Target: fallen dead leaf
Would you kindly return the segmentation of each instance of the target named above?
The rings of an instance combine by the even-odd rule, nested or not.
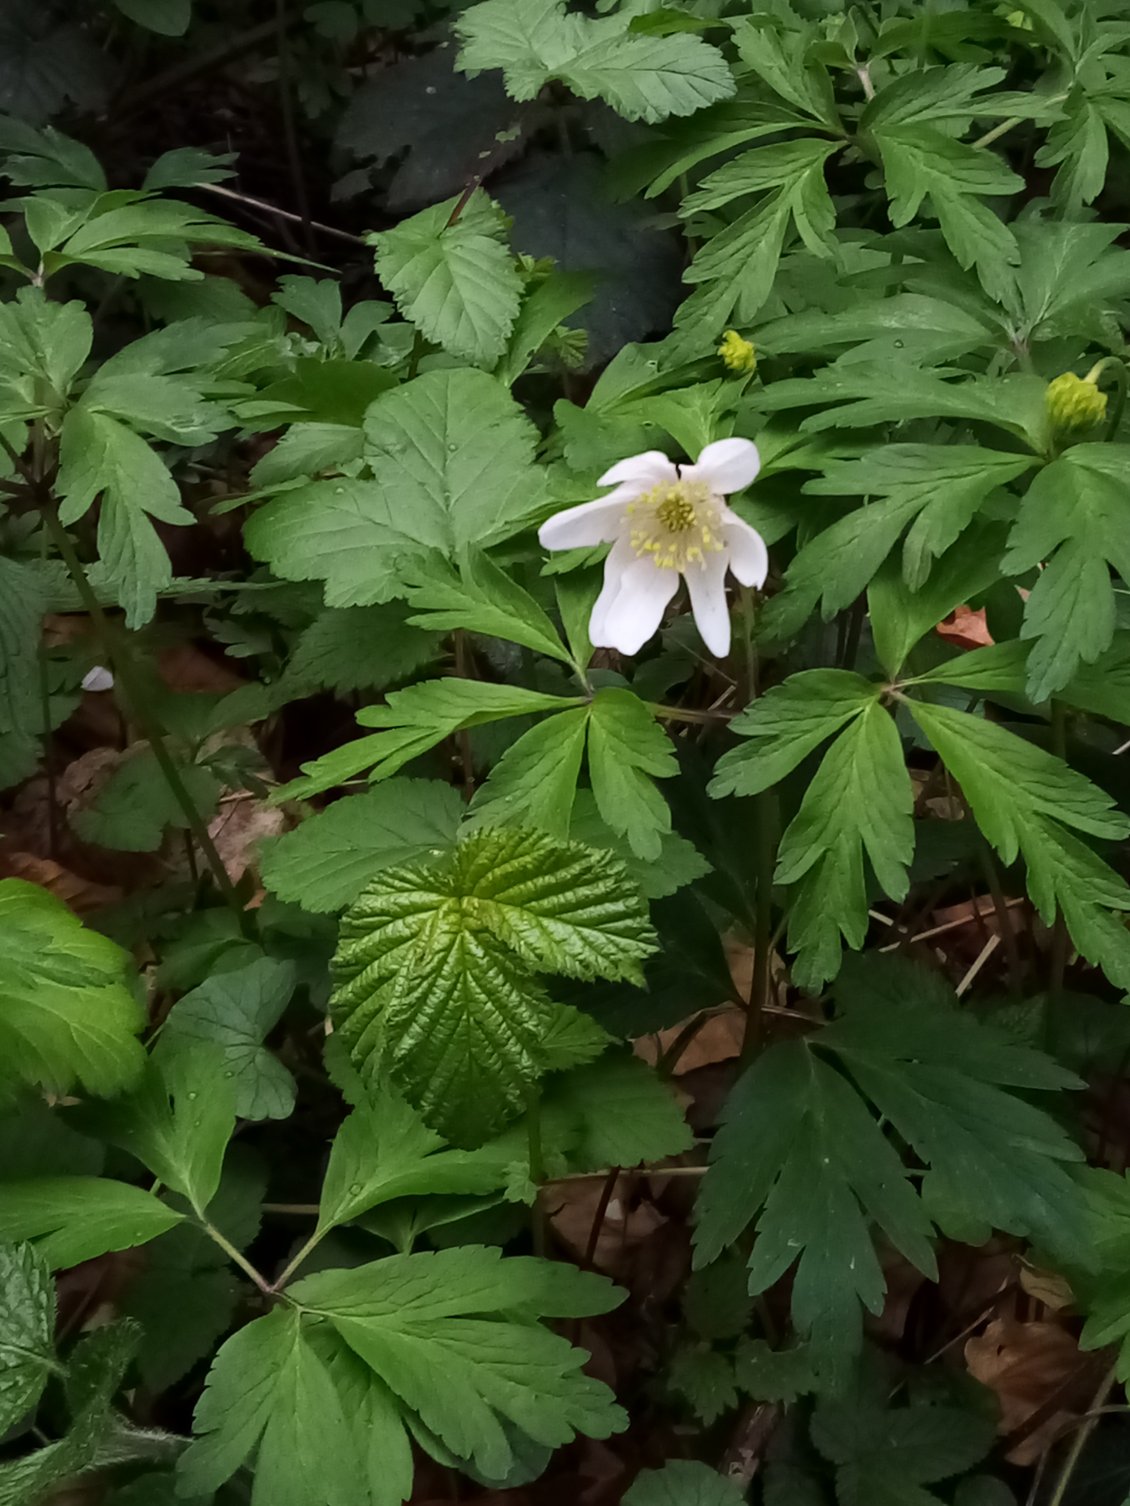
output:
[[[157,666],[162,678],[171,690],[181,693],[199,693],[226,694],[245,685],[247,681],[222,661],[203,652],[189,641],[168,646],[159,652]]]
[[[248,870],[257,870],[260,845],[264,839],[280,835],[287,827],[288,819],[283,809],[265,806],[258,798],[248,794],[240,793],[223,797],[217,814],[208,829],[225,868],[233,882],[238,882]]]
[[[679,1057],[673,1069],[673,1076],[680,1076],[702,1067],[733,1059],[739,1055],[745,1026],[745,1013],[735,1006],[709,1014]],[[683,1022],[672,1028],[637,1039],[633,1045],[635,1054],[653,1067],[681,1034],[687,1022]]]
[[[631,1182],[616,1187],[604,1214],[592,1262],[597,1270],[624,1279],[636,1252],[646,1238],[667,1222],[649,1201],[630,1204]],[[556,1235],[574,1258],[583,1259],[587,1251],[604,1184],[600,1179],[557,1183],[543,1193],[551,1224]]]
[[[1094,1387],[1093,1371],[1080,1354],[1076,1340],[1067,1329],[1053,1322],[1024,1322],[1008,1318],[991,1321],[984,1333],[967,1341],[963,1351],[970,1374],[996,1393],[1001,1409],[1000,1434],[1012,1434],[1055,1395],[1062,1393],[1062,1403],[1006,1456],[1015,1465],[1032,1465],[1078,1412],[1085,1410]]]
[[[1059,1274],[1037,1268],[1022,1262],[1019,1271],[1019,1281],[1024,1292],[1054,1313],[1075,1308],[1075,1297],[1066,1279]]]
[[[989,631],[984,609],[973,610],[964,605],[958,607],[951,616],[937,626],[936,631],[939,636],[960,647],[971,649],[991,645],[994,641]]]
[[[83,915],[121,901],[124,892],[119,886],[100,883],[82,876],[54,861],[23,851],[0,853],[0,872],[6,877],[20,878],[44,888],[70,907],[76,914]]]

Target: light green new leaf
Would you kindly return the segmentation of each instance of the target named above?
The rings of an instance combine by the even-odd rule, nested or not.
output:
[[[415,611],[409,622],[438,634],[463,629],[511,641],[570,666],[573,660],[548,616],[528,592],[519,586],[482,551],[471,547],[460,557],[457,570],[435,556],[419,559],[409,571],[408,587],[403,594]]]
[[[142,627],[153,615],[158,594],[172,582],[171,564],[150,519],[173,525],[191,524],[193,517],[181,504],[178,487],[161,458],[133,431],[111,416],[79,406],[68,412],[61,432],[58,488],[62,500],[60,519],[69,525],[83,516],[100,494],[102,498],[98,529],[99,552],[105,575],[116,592],[130,627]]]
[[[734,93],[734,83],[721,53],[694,35],[655,36],[629,31],[628,17],[614,16],[596,20],[566,9],[561,0],[486,0],[465,10],[456,25],[463,44],[456,66],[468,73],[501,68],[508,93],[516,100],[532,100],[548,82],[556,78],[584,99],[601,98],[626,119],[654,123],[673,115],[686,116]]]
[[[880,689],[859,675],[842,669],[802,671],[750,703],[731,723],[731,730],[750,739],[750,743],[725,753],[717,764],[709,793],[716,798],[730,794],[753,795],[771,787],[793,770],[803,759],[876,701]]]
[[[109,1095],[129,1085],[142,1069],[144,1054],[135,1037],[144,1023],[144,1014],[130,986],[130,964],[127,955],[106,937],[86,929],[67,907],[39,886],[13,879],[0,880],[0,1092],[16,1082],[39,1085],[55,1093],[64,1093],[77,1081],[90,1093]]]
[[[152,1056],[139,1088],[113,1105],[91,1107],[91,1115],[102,1136],[136,1156],[161,1182],[187,1198],[196,1213],[203,1216],[219,1185],[224,1157],[235,1126],[235,1076],[226,1066],[225,1055],[212,1040],[194,1040],[190,1045]]]
[[[381,1085],[369,1103],[356,1107],[335,1135],[322,1189],[318,1227],[323,1232],[397,1198],[445,1194],[484,1194],[506,1185],[507,1165],[487,1147],[483,1152],[448,1149],[441,1137],[426,1126],[410,1105],[386,1085]]]
[[[49,1374],[58,1367],[54,1358],[55,1294],[47,1265],[39,1252],[26,1244],[0,1244],[0,1430],[7,1432],[30,1412],[44,1390]]]
[[[1066,685],[1081,663],[1092,663],[1111,643],[1115,626],[1115,599],[1110,567],[1130,584],[1130,447],[1099,444],[1075,445],[1033,479],[1013,529],[1002,568],[1015,575],[1043,565],[1026,603],[1022,637],[1037,640],[1028,665],[1028,693],[1033,700],[1044,701]]]
[[[623,1497],[623,1506],[742,1506],[744,1496],[739,1487],[703,1463],[673,1459],[660,1470],[646,1470],[641,1472]]]
[[[243,1119],[286,1118],[293,1110],[296,1088],[292,1074],[262,1042],[278,1022],[294,993],[296,977],[293,964],[262,956],[242,968],[214,973],[195,989],[181,998],[166,1017],[156,1054],[159,1061],[193,1050],[198,1041],[218,1048],[222,1076],[234,1089],[234,1113]]]
[[[643,701],[631,691],[605,688],[598,691],[589,709],[588,755],[593,794],[604,822],[615,832],[624,836],[638,858],[652,861],[660,855],[663,837],[671,831],[670,809],[651,780],[676,775],[678,767],[670,741]]]
[[[343,909],[383,869],[406,862],[418,861],[452,846],[465,807],[457,790],[445,782],[397,778],[359,795],[349,796],[312,815],[296,828],[263,847],[261,874],[265,886],[280,897],[317,914]]]
[[[6,1180],[0,1200],[0,1241],[35,1241],[37,1252],[50,1267],[67,1269],[105,1253],[148,1243],[180,1222],[182,1215],[144,1190],[124,1183],[95,1177],[63,1176]]]
[[[468,1246],[439,1252],[397,1256],[353,1270],[334,1270],[303,1279],[289,1290],[306,1311],[322,1316],[441,1444],[491,1478],[504,1478],[513,1457],[504,1419],[546,1447],[569,1443],[577,1431],[603,1438],[623,1427],[626,1419],[606,1387],[580,1371],[586,1355],[535,1321],[539,1317],[576,1317],[609,1310],[621,1301],[621,1293],[602,1277],[527,1257],[502,1258],[499,1250]]]
[[[1116,810],[1112,799],[1057,757],[1038,748],[991,721],[949,708],[914,702],[908,708],[959,783],[981,830],[1008,865],[1022,855],[1027,866],[1027,886],[1033,902],[1048,925],[1061,913],[1077,949],[1122,987],[1130,988],[1130,934],[1117,913],[1130,910],[1130,886],[1068,827],[1094,837],[1116,840],[1130,834],[1130,820]]]
[[[334,968],[333,1017],[359,1071],[374,1085],[387,1070],[427,1122],[458,1143],[480,1143],[523,1108],[528,1092],[544,1070],[541,1044],[555,1010],[532,974],[546,969],[584,978],[636,979],[653,943],[642,900],[633,891],[624,869],[610,854],[552,841],[535,831],[492,827],[473,833],[450,854],[427,865],[389,869],[375,879],[344,918]]]
[[[452,355],[486,368],[494,367],[506,349],[518,312],[523,283],[506,242],[506,222],[500,210],[482,189],[476,189],[468,201],[454,199],[432,206],[371,237],[376,250],[376,271],[404,316],[428,339]]]

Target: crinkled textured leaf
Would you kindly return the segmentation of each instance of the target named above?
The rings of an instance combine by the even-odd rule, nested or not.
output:
[[[408,624],[404,607],[399,602],[381,605],[324,611],[299,637],[286,669],[286,678],[297,686],[325,688],[341,693],[356,690],[383,689],[416,673],[437,656],[439,636]]]
[[[433,206],[372,237],[378,274],[404,316],[427,338],[453,355],[489,369],[501,358],[516,320],[523,284],[505,240],[505,222],[497,207],[481,189],[467,201],[456,199]]]
[[[0,1241],[34,1240],[39,1254],[53,1268],[68,1268],[105,1253],[146,1243],[179,1223],[182,1215],[149,1193],[125,1183],[95,1177],[63,1176],[6,1180],[0,1200]]]
[[[989,720],[943,707],[913,702],[910,711],[960,785],[980,828],[1008,865],[1022,855],[1027,866],[1027,884],[1032,900],[1048,924],[1061,912],[1076,948],[1122,987],[1130,988],[1130,936],[1118,913],[1130,910],[1130,886],[1068,827],[1094,837],[1118,839],[1130,833],[1130,820],[1113,808],[1113,800],[1062,761]]]
[[[280,898],[321,914],[345,908],[381,870],[406,862],[417,861],[448,848],[453,842],[465,806],[456,788],[440,781],[394,778],[365,793],[346,797],[312,816],[264,848],[261,871],[264,884]]]
[[[373,1082],[386,1069],[427,1121],[459,1144],[481,1142],[523,1107],[528,1092],[541,1074],[540,1042],[554,1009],[532,974],[546,969],[585,978],[635,979],[653,943],[644,908],[621,865],[609,854],[553,841],[534,831],[488,828],[471,834],[452,853],[427,865],[389,869],[372,882],[343,920],[335,965],[334,1018],[358,1068]]]
[[[27,1244],[0,1244],[0,1429],[7,1432],[34,1407],[55,1364],[53,1342],[55,1311],[55,1294],[49,1271],[40,1253]]]
[[[561,0],[485,0],[463,12],[456,27],[464,43],[457,66],[470,73],[501,67],[508,92],[515,100],[532,100],[546,83],[555,78],[585,99],[601,98],[626,119],[654,123],[673,115],[689,115],[734,93],[734,83],[722,54],[699,38],[685,33],[662,37],[629,32],[626,19],[618,16],[595,20],[567,10]]]
[[[36,724],[39,683],[37,664],[42,619],[47,606],[41,579],[35,572],[17,561],[0,556],[0,735],[18,733]]]
[[[262,1042],[280,1019],[296,988],[296,973],[293,964],[262,956],[241,968],[214,973],[195,989],[180,998],[166,1017],[156,1055],[161,1059],[195,1049],[193,1044],[201,1041],[217,1048],[223,1079],[233,1085],[235,1114],[244,1119],[286,1118],[293,1110],[296,1088],[292,1074]]]
[[[1011,534],[1002,569],[1015,575],[1043,564],[1026,603],[1022,637],[1037,640],[1028,662],[1028,694],[1036,701],[1044,701],[1065,686],[1082,663],[1092,663],[1111,643],[1115,626],[1115,597],[1110,568],[1130,582],[1130,501],[1130,446],[1090,444],[1074,446],[1034,478]]]
[[[9,878],[0,885],[0,1089],[14,1081],[40,1085],[60,1094],[79,1081],[89,1092],[108,1095],[128,1086],[140,1072],[145,1056],[135,1038],[145,1018],[129,984],[129,957],[106,937],[85,928],[66,906],[37,885]]]

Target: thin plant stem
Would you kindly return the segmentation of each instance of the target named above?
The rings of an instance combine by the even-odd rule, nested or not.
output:
[[[307,188],[301,159],[294,108],[291,52],[288,39],[289,17],[288,0],[277,0],[276,13],[279,101],[290,175],[302,226],[305,249],[311,256],[315,249]]]
[[[740,1055],[741,1066],[746,1068],[756,1055],[761,1045],[766,1009],[770,1001],[773,922],[772,901],[773,876],[776,856],[776,830],[778,818],[777,796],[775,790],[765,790],[755,798],[756,830],[754,840],[755,875],[756,888],[752,978],[746,1009],[746,1019]]]
[[[531,1235],[535,1255],[542,1257],[546,1255],[547,1243],[546,1215],[541,1196],[541,1188],[545,1178],[542,1136],[540,1091],[536,1088],[529,1093],[526,1118],[530,1179],[536,1189],[531,1210]]]
[[[1051,1496],[1048,1501],[1048,1506],[1062,1506],[1081,1456],[1092,1433],[1107,1399],[1117,1380],[1117,1361],[1105,1375],[1088,1409],[1087,1420],[1076,1431]]]
[[[1017,995],[1021,989],[1023,970],[1014,927],[1011,922],[1010,908],[1002,886],[999,865],[995,855],[988,843],[978,831],[978,844],[983,872],[989,890],[998,927],[1005,952],[1010,991]]]
[[[581,1268],[585,1270],[592,1270],[602,1229],[620,1172],[620,1167],[616,1166],[608,1170],[595,1212],[587,1241]]]
[[[303,1244],[274,1282],[268,1285],[267,1290],[272,1294],[279,1294],[300,1267],[330,1230],[319,1226]]]
[[[128,714],[146,738],[169,789],[184,816],[187,827],[209,867],[218,890],[237,916],[244,935],[253,940],[255,932],[253,917],[245,910],[202,817],[169,751],[162,732],[145,710],[145,698],[137,682],[132,654],[125,635],[117,633],[102,607],[70,538],[58,517],[52,498],[44,495],[41,499],[42,516],[83,604],[91,619],[107,663],[113,668]]]
[[[205,1234],[236,1264],[261,1292],[266,1295],[274,1294],[270,1283],[218,1229],[205,1218],[200,1217],[200,1226]]]

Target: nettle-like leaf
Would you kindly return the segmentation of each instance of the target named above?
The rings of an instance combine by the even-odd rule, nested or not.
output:
[[[843,940],[854,949],[862,946],[869,922],[865,853],[883,890],[898,901],[909,891],[907,868],[914,850],[913,795],[895,722],[880,702],[881,687],[843,670],[803,671],[752,704],[731,725],[754,742],[728,753],[718,763],[711,794],[755,794],[777,782],[831,735],[837,733],[780,844],[775,879],[781,885],[797,884],[789,912],[789,943],[799,952],[793,975],[801,985],[815,990],[838,971]]]
[[[458,198],[431,207],[370,238],[376,249],[376,271],[403,315],[427,338],[450,354],[490,369],[504,353],[517,316],[524,284],[507,244],[505,217],[480,188],[465,203]]]
[[[1116,620],[1112,567],[1124,581],[1130,581],[1130,500],[1130,446],[1088,444],[1074,446],[1034,478],[1011,534],[1002,569],[1014,575],[1042,566],[1027,600],[1021,637],[1037,641],[1028,662],[1028,692],[1033,700],[1044,701],[1064,687],[1082,663],[1091,663],[1111,644]]]
[[[66,1092],[76,1081],[93,1094],[113,1094],[137,1079],[145,1055],[135,1037],[144,1023],[144,1014],[132,990],[128,955],[106,937],[85,928],[69,909],[41,887],[12,878],[0,884],[0,1093],[17,1083],[40,1085],[53,1092]]]
[[[576,1432],[604,1438],[627,1422],[605,1385],[581,1373],[585,1354],[538,1323],[538,1317],[580,1317],[615,1307],[621,1294],[603,1278],[530,1258],[501,1259],[500,1252],[470,1245],[447,1251],[397,1256],[352,1270],[333,1270],[306,1278],[288,1289],[293,1305],[257,1320],[225,1343],[214,1363],[194,1418],[198,1438],[179,1461],[180,1488],[188,1495],[214,1490],[243,1463],[255,1459],[254,1503],[301,1506],[316,1498],[336,1506],[399,1506],[412,1489],[411,1437],[446,1463],[452,1455],[497,1480],[512,1466],[514,1429],[550,1449],[570,1441]]]
[[[699,1203],[695,1263],[716,1259],[754,1221],[757,1232],[749,1267],[750,1291],[764,1291],[795,1265],[791,1311],[799,1334],[814,1341],[823,1367],[837,1370],[861,1342],[860,1305],[880,1312],[886,1283],[872,1240],[873,1226],[918,1269],[933,1277],[932,1207],[941,1203],[1011,1232],[1063,1241],[1082,1228],[1079,1190],[1062,1166],[1082,1156],[1054,1119],[1014,1091],[1045,1093],[1078,1086],[1078,1080],[1046,1057],[959,1010],[944,982],[899,959],[851,959],[838,986],[839,1019],[802,1040],[774,1044],[741,1076],[727,1106]],[[904,1143],[930,1172],[920,1197],[901,1151]]]
[[[360,1073],[371,1084],[387,1071],[427,1121],[458,1144],[480,1143],[521,1110],[547,1064],[542,1041],[559,1011],[535,979],[539,971],[556,971],[580,978],[639,979],[641,962],[655,946],[644,906],[621,865],[609,853],[553,842],[538,832],[492,828],[469,835],[452,853],[429,864],[387,869],[370,884],[343,919],[334,968],[333,1018]]]
[[[504,386],[485,373],[467,368],[430,371],[373,402],[366,413],[364,457],[374,479],[329,479],[285,492],[258,511],[244,530],[249,550],[287,580],[325,580],[327,605],[345,607],[387,601],[401,590],[405,561],[432,550],[452,560],[470,546],[485,548],[522,530],[539,513],[545,489],[544,473],[533,461],[538,432]]]
[[[53,1348],[55,1313],[55,1294],[48,1267],[39,1254],[28,1244],[0,1244],[0,1429],[9,1430],[32,1410],[56,1365]]]
[[[623,1497],[624,1506],[740,1506],[745,1499],[739,1487],[705,1464],[693,1461],[673,1460],[659,1470],[646,1470],[641,1472]]]
[[[457,67],[471,74],[501,68],[508,93],[516,100],[532,100],[550,80],[558,80],[584,99],[602,99],[626,119],[654,123],[670,116],[687,116],[734,93],[734,82],[722,54],[698,37],[681,32],[666,36],[632,33],[626,15],[594,19],[567,10],[562,0],[486,0],[465,10],[456,25],[463,44]]]
[[[1060,759],[986,719],[945,707],[912,702],[908,708],[960,786],[981,831],[1008,865],[1022,855],[1027,869],[1027,888],[1035,906],[1049,925],[1060,912],[1076,948],[1121,987],[1130,988],[1130,933],[1118,915],[1130,909],[1130,887],[1078,834],[1115,841],[1130,833],[1130,819],[1115,809],[1113,800]]]

